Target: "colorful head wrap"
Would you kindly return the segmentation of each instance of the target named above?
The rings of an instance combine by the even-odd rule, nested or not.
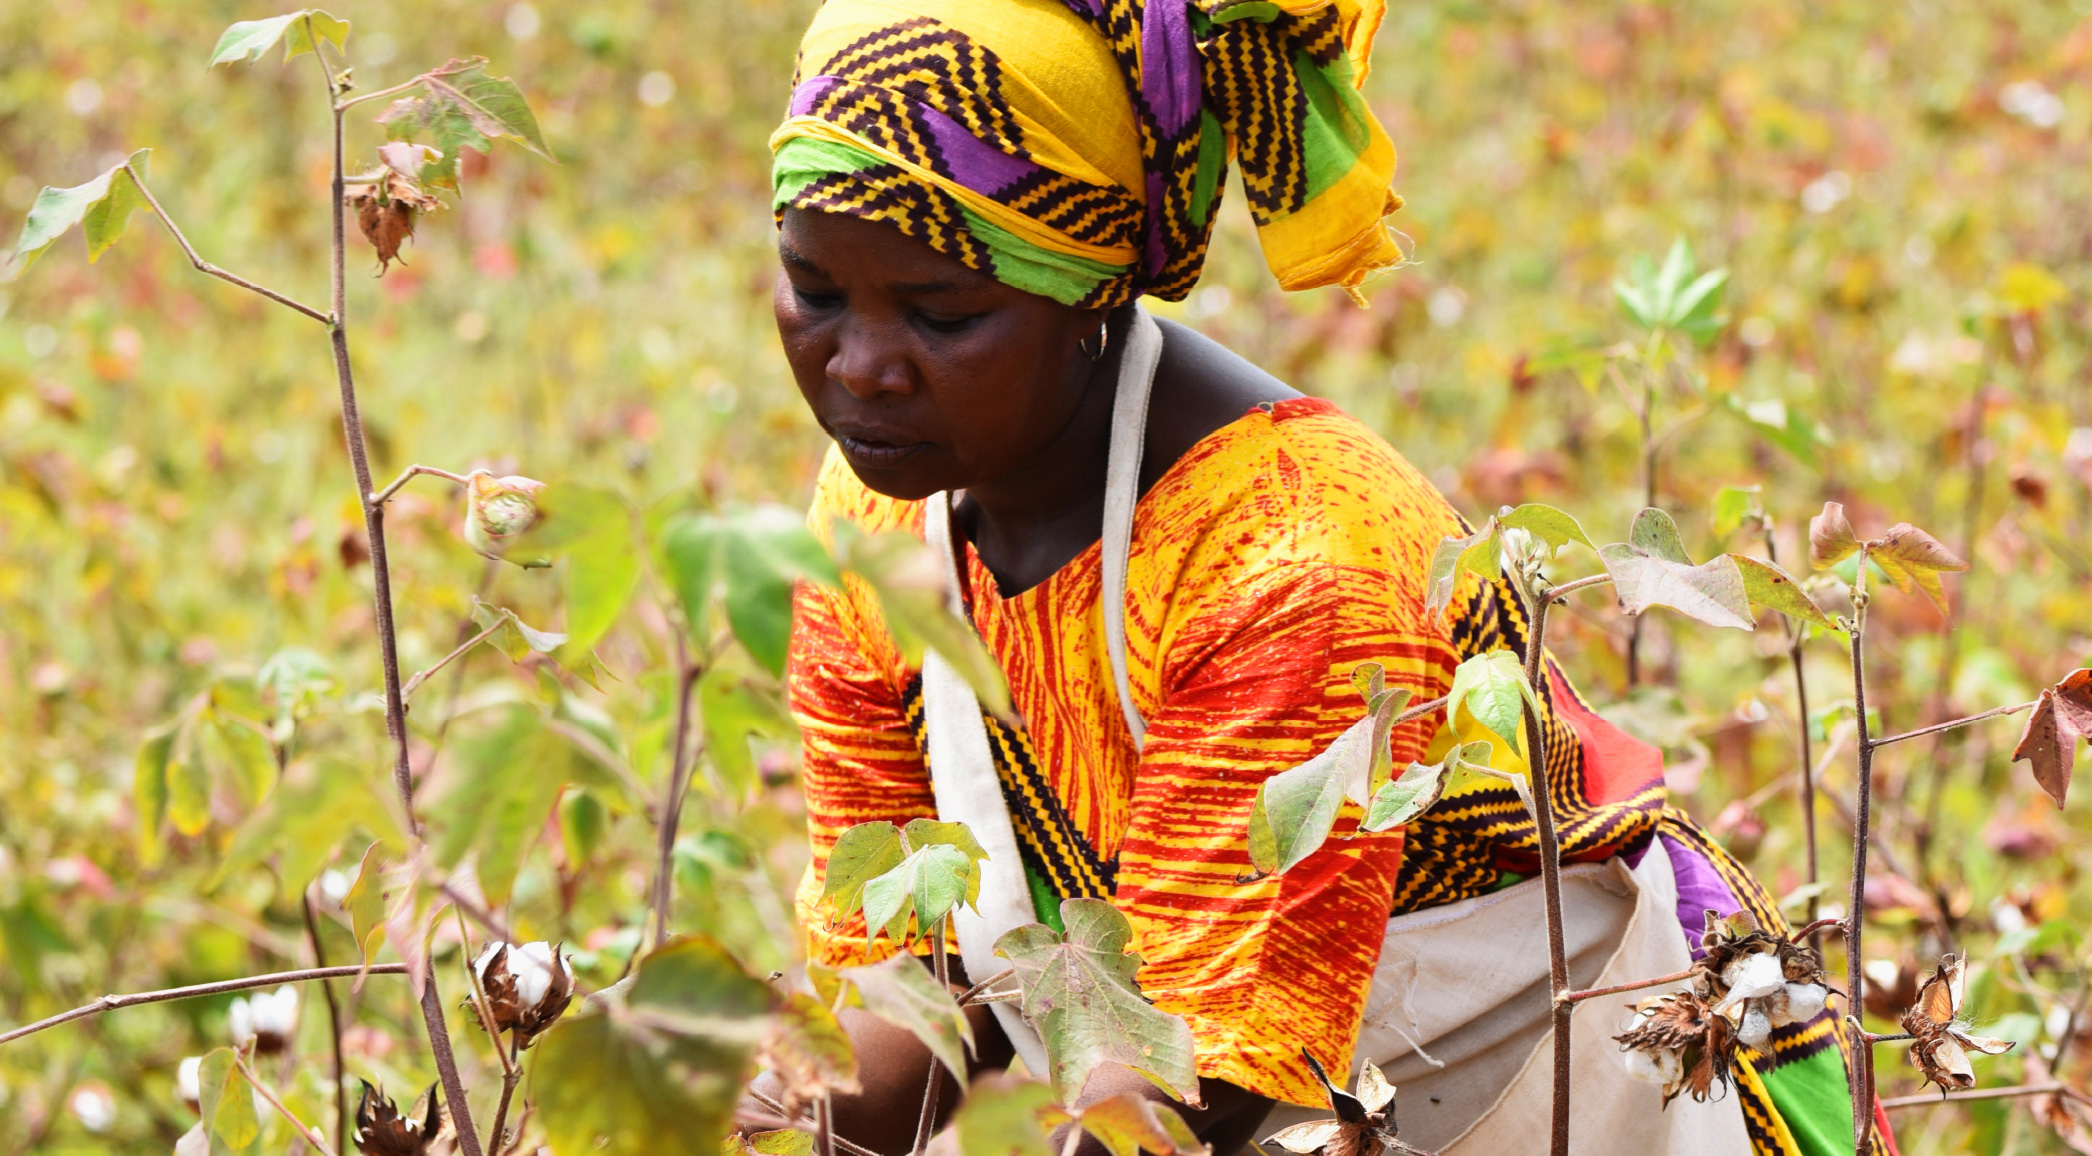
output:
[[[1358,91],[1385,0],[827,0],[802,41],[788,118],[772,137],[774,208],[796,207],[879,220],[1017,288],[1086,307],[1117,305],[1143,294],[1181,300],[1199,277],[1230,160],[1237,162],[1268,265],[1286,290],[1336,285],[1352,288],[1401,257],[1382,219],[1402,204],[1390,190],[1395,150]]]

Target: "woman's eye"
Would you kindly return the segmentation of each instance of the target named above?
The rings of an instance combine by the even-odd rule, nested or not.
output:
[[[793,292],[797,300],[806,308],[823,310],[839,306],[842,300],[839,294],[821,292],[794,287]]]
[[[981,315],[952,316],[919,312],[915,315],[920,325],[932,331],[942,334],[954,334],[962,332],[969,328],[979,319]]]

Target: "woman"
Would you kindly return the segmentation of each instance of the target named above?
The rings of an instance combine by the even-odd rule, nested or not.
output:
[[[1325,1102],[1301,1052],[1348,1071],[1394,917],[1476,903],[1537,870],[1532,822],[1508,785],[1471,786],[1402,831],[1362,834],[1350,809],[1323,850],[1284,875],[1250,880],[1244,832],[1259,783],[1327,747],[1362,711],[1350,673],[1370,661],[1421,701],[1442,696],[1464,657],[1526,642],[1512,591],[1470,578],[1445,621],[1423,610],[1424,574],[1437,543],[1465,527],[1434,489],[1378,437],[1325,402],[1305,397],[1192,330],[1146,319],[1135,298],[1181,299],[1196,282],[1230,160],[1238,167],[1269,265],[1284,288],[1356,287],[1400,258],[1385,225],[1395,153],[1358,91],[1382,5],[1370,0],[829,0],[803,39],[789,116],[772,140],[782,262],[775,315],[797,383],[835,445],[820,478],[812,521],[918,532],[955,553],[963,608],[1006,673],[1019,721],[937,723],[938,682],[900,657],[870,601],[848,592],[802,589],[794,627],[789,688],[801,730],[814,860],[798,897],[811,957],[830,966],[864,963],[892,949],[867,943],[860,919],[833,924],[820,899],[826,852],[850,825],[938,815],[960,766],[944,727],[982,729],[994,815],[1006,813],[1028,914],[1051,924],[1066,897],[1109,898],[1134,924],[1144,993],[1192,1025],[1205,1107],[1185,1115],[1224,1154],[1252,1139],[1273,1105]],[[1568,861],[1663,860],[1681,960],[1707,908],[1785,926],[1760,887],[1680,814],[1666,810],[1659,757],[1590,714],[1557,670],[1547,697],[1550,776]],[[1843,1062],[1828,1013],[1748,1064],[1728,1126],[1764,1153],[1851,1152]],[[863,1016],[850,1019],[866,1089],[836,1105],[839,1131],[882,1154],[906,1151],[930,1060],[910,1036]],[[1397,766],[1447,742],[1443,714],[1396,728]],[[982,1065],[1007,1063],[1013,1043],[986,1014],[977,1019]],[[1086,1094],[1160,1093],[1138,1076],[1107,1068]]]

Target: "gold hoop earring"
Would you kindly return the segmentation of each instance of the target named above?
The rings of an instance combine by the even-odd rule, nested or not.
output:
[[[1078,340],[1078,347],[1090,361],[1095,362],[1101,360],[1108,348],[1109,334],[1109,314],[1100,325],[1096,353],[1090,353],[1086,339]]]

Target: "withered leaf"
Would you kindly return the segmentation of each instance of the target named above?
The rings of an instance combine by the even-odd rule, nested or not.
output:
[[[1809,525],[1810,561],[1814,569],[1829,569],[1859,549],[1860,542],[1840,503],[1826,502],[1821,513],[1811,518]]]
[[[2012,755],[2014,761],[2029,761],[2036,783],[2062,808],[2073,776],[2077,742],[2083,740],[2092,741],[2092,669],[2078,669],[2041,693]]]
[[[1903,592],[1908,593],[1915,585],[1944,615],[1948,611],[1945,594],[1938,574],[1944,572],[1961,572],[1969,569],[1970,565],[1929,534],[1907,523],[1898,523],[1880,541],[1868,543],[1868,557],[1878,565]]]

